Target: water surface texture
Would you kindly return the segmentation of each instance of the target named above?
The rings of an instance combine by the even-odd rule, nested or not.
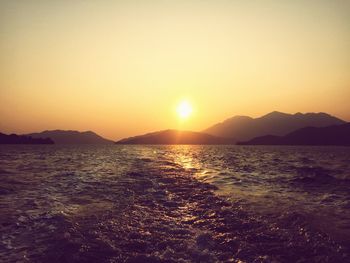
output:
[[[349,262],[350,228],[350,148],[341,147],[187,146],[74,146],[44,145],[8,146],[0,145],[0,262]]]

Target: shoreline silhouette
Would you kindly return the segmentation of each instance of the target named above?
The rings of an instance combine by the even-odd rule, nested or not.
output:
[[[20,135],[12,134],[8,135],[1,133],[0,134],[0,144],[50,144],[48,145],[54,144],[54,141],[52,139],[48,138],[33,138],[29,136]]]
[[[106,139],[91,131],[82,132],[70,130],[53,130],[14,136],[26,136],[34,140],[22,140],[18,138],[16,144],[25,144],[29,143],[36,144],[52,144],[51,142],[58,144],[144,144],[197,145],[229,145],[233,144],[244,145],[335,145],[349,146],[348,123],[340,119],[325,113],[303,113],[290,114],[274,111],[256,119],[245,116],[236,116],[214,125],[202,132],[175,130],[169,129],[126,138],[120,140],[114,141]],[[7,143],[14,143],[14,140],[7,140]],[[49,138],[51,141],[46,141],[42,138]],[[5,138],[0,143],[2,144],[6,143]]]

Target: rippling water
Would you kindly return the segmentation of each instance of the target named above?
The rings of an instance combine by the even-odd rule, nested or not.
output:
[[[103,146],[8,146],[0,145],[0,262],[230,262],[346,262],[350,260],[350,148],[314,147],[194,146],[123,146],[119,145]]]

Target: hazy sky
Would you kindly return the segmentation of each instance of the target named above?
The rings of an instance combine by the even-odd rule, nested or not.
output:
[[[299,112],[328,112],[350,122],[350,0],[322,0],[230,1],[210,0],[146,1],[90,1],[0,0],[0,131],[22,133],[53,129],[91,130],[112,139],[168,128],[200,130],[234,115],[259,116],[274,110],[292,113]],[[184,122],[180,122],[175,110],[177,103],[186,98],[193,105],[193,115]]]

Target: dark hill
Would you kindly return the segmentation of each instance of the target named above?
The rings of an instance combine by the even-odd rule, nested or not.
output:
[[[51,138],[56,144],[111,144],[114,142],[112,141],[104,138],[91,131],[82,132],[69,130],[52,130],[50,131],[45,131],[38,133],[27,134],[27,136],[30,136],[34,138],[43,137]]]
[[[325,113],[304,113],[288,114],[275,111],[258,118],[253,118],[245,116],[236,116],[225,121],[217,124],[203,131],[204,132],[215,136],[231,138],[235,138],[240,141],[245,141],[259,136],[268,135],[274,135],[283,136],[298,129],[306,127],[323,127],[347,123],[342,120]]]
[[[331,145],[350,146],[350,122],[345,124],[319,128],[313,127],[309,127],[300,129],[289,134],[285,136],[274,136],[270,135],[266,136],[258,137],[246,142],[240,142],[237,144],[248,145]]]
[[[222,144],[234,144],[235,142],[233,139],[221,138],[206,134],[197,132],[186,131],[170,130],[165,130],[163,131],[155,132],[133,137],[127,138],[119,141],[115,143],[120,144],[182,144],[197,145],[201,144],[205,145],[211,144],[209,145]]]

